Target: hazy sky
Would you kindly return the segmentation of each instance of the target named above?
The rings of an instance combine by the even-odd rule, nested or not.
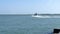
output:
[[[30,14],[31,12],[31,14],[36,12],[39,13],[60,13],[60,0],[0,0],[0,14],[24,14],[22,13],[27,14],[25,13]]]

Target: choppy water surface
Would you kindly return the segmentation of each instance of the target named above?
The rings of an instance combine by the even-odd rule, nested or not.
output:
[[[20,15],[22,16],[18,15],[20,16],[14,15],[1,15],[0,18],[0,34],[51,34],[52,33],[54,28],[59,28],[60,26],[60,18],[34,18],[30,16],[24,16]]]

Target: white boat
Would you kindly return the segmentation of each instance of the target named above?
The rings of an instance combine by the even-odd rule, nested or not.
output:
[[[41,18],[52,18],[49,16],[42,16],[36,15],[32,15],[32,17]]]
[[[33,16],[32,14],[32,17],[43,18],[52,18],[50,16],[46,16],[38,15],[36,12]]]

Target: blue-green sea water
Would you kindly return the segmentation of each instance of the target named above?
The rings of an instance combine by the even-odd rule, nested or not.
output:
[[[60,18],[34,18],[30,16],[26,15],[28,16],[20,15],[0,15],[0,34],[52,34],[54,28],[59,28],[60,26]]]

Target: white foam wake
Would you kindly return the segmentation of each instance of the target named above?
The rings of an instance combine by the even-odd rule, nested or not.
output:
[[[32,17],[43,18],[60,18],[60,16],[43,16],[35,15],[37,16],[32,15]]]

